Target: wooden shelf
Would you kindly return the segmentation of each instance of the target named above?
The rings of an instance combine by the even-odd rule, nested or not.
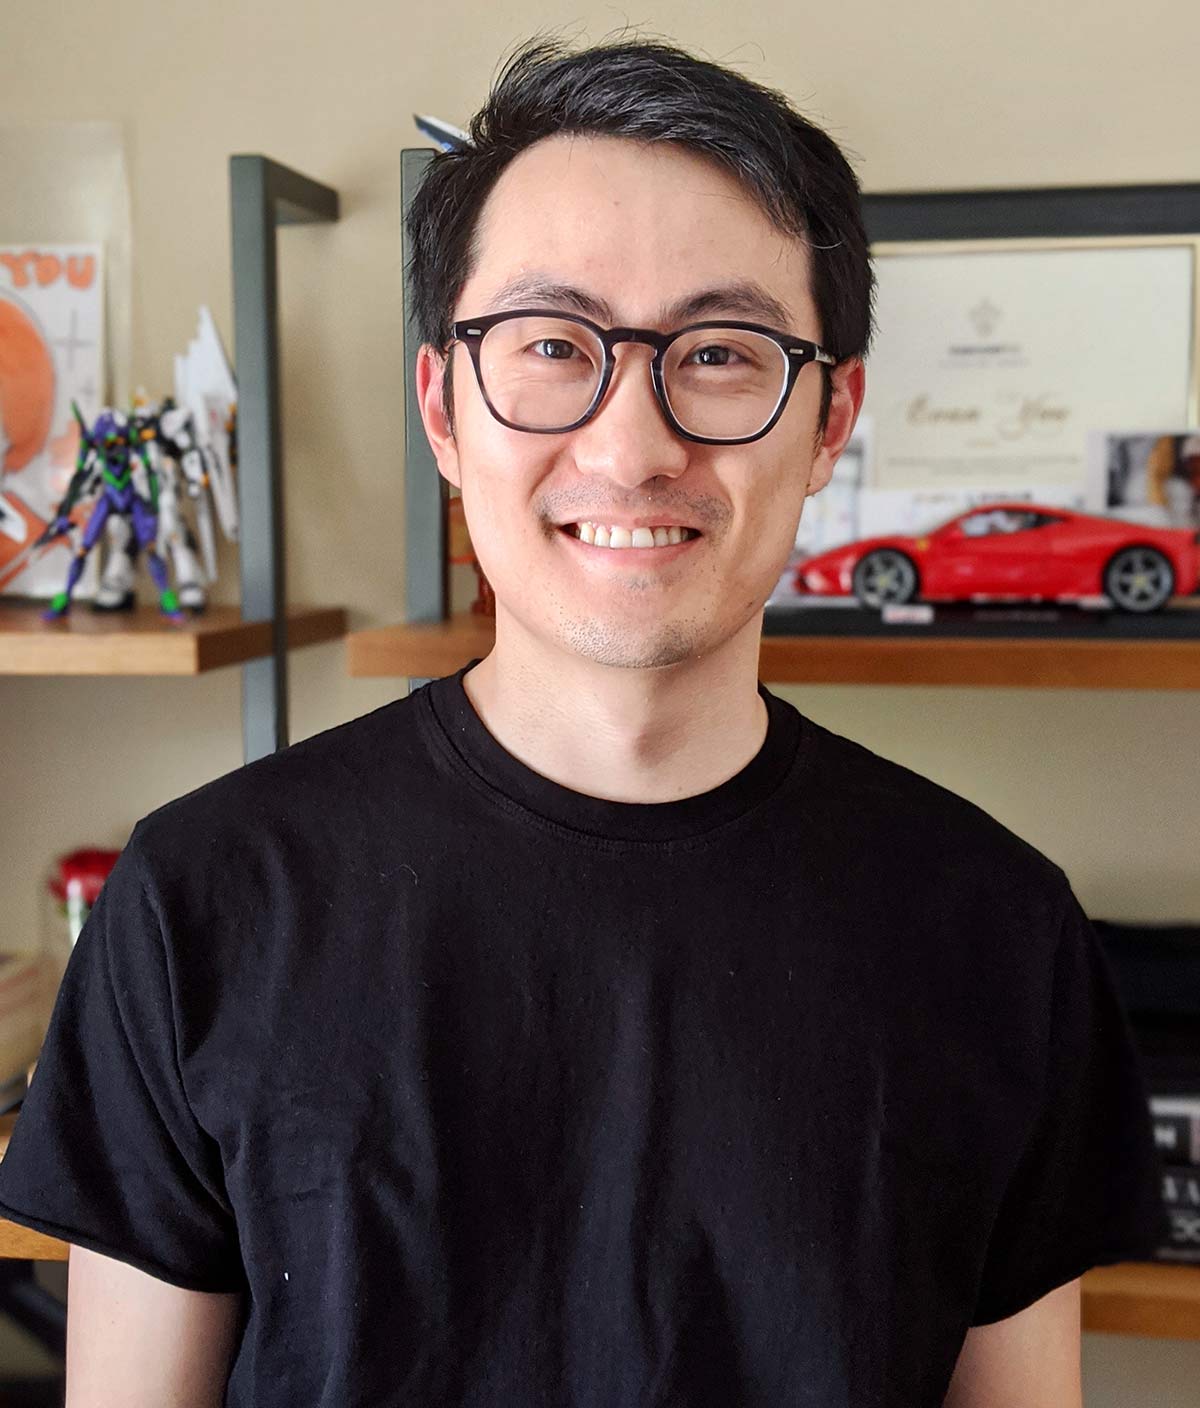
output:
[[[201,615],[176,624],[164,619],[155,607],[141,606],[131,613],[94,613],[86,602],[74,607],[67,618],[49,623],[40,617],[45,603],[4,603],[0,605],[0,674],[45,675],[118,675],[127,676],[192,675],[266,656],[270,651],[270,622],[244,623],[238,607],[211,606]],[[288,644],[291,649],[341,638],[346,630],[346,609],[297,607],[288,611]]]
[[[347,638],[347,663],[350,676],[406,676],[412,678],[434,678],[453,673],[471,660],[489,654],[494,642],[494,618],[464,613],[444,622],[416,625],[399,625],[351,632]]]
[[[760,655],[760,677],[769,684],[812,683],[1163,689],[1200,689],[1200,640],[1121,640],[933,638],[929,639],[838,636],[763,636]],[[401,676],[431,678],[449,674],[492,649],[494,626],[489,618],[461,614],[446,622],[385,627],[351,633],[347,640],[348,670],[352,676]]]
[[[1200,689],[1200,641],[1107,641],[1048,639],[899,639],[791,636],[762,638],[760,676],[766,683],[822,683],[1067,688]]]
[[[1095,1268],[1083,1276],[1082,1321],[1084,1330],[1181,1340],[1200,1340],[1200,1265],[1173,1265],[1154,1263],[1129,1263]]]

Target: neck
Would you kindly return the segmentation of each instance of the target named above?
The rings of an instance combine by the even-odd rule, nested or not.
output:
[[[541,775],[576,792],[609,800],[634,803],[668,802],[709,791],[738,773],[758,753],[766,736],[767,712],[757,688],[760,615],[712,653],[656,669],[618,668],[597,663],[533,637],[498,606],[496,644],[491,654],[464,677],[467,695],[489,732],[510,754]]]

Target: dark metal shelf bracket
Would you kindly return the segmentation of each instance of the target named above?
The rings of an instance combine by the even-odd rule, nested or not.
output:
[[[244,621],[271,621],[272,653],[243,665],[243,752],[247,763],[288,745],[287,639],[284,514],[280,428],[278,302],[276,232],[281,225],[333,222],[339,218],[339,193],[261,155],[237,155],[230,158],[235,364],[238,386],[238,474],[241,607]]]

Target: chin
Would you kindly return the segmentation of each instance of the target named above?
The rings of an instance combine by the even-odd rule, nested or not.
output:
[[[699,623],[661,623],[652,630],[631,631],[629,627],[596,618],[561,623],[560,641],[571,653],[599,664],[616,668],[635,669],[657,669],[669,667],[693,658],[700,653],[704,633]]]

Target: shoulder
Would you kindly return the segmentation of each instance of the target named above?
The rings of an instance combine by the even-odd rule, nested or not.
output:
[[[240,871],[265,859],[286,862],[295,880],[304,878],[297,866],[305,857],[343,851],[375,825],[381,805],[416,788],[428,763],[419,725],[416,698],[396,701],[237,768],[156,808],[137,823],[130,844],[149,874],[163,879],[196,871],[212,883],[228,866]]]
[[[314,960],[370,942],[381,913],[396,902],[396,874],[406,863],[422,873],[428,866],[412,858],[441,785],[424,736],[419,697],[395,702],[236,769],[162,805],[139,820],[117,866],[126,877],[112,897],[163,953],[184,1022],[200,1032],[222,1012],[251,1008],[323,971]],[[135,962],[133,946],[125,945],[127,963]]]
[[[807,766],[799,773],[807,792],[799,810],[816,837],[805,853],[819,856],[817,882],[802,874],[798,898],[874,976],[875,1001],[915,1022],[929,1020],[946,1061],[971,1063],[984,1047],[1013,1070],[1041,1071],[1051,1031],[1056,975],[1065,964],[1087,964],[1095,940],[1061,867],[972,801],[854,742],[807,723]]]
[[[806,719],[802,783],[805,812],[813,816],[831,856],[841,869],[862,876],[874,891],[902,903],[907,899],[936,911],[978,909],[1036,920],[1039,928],[1055,929],[1071,899],[1069,884],[1060,867],[977,804],[930,779]]]

